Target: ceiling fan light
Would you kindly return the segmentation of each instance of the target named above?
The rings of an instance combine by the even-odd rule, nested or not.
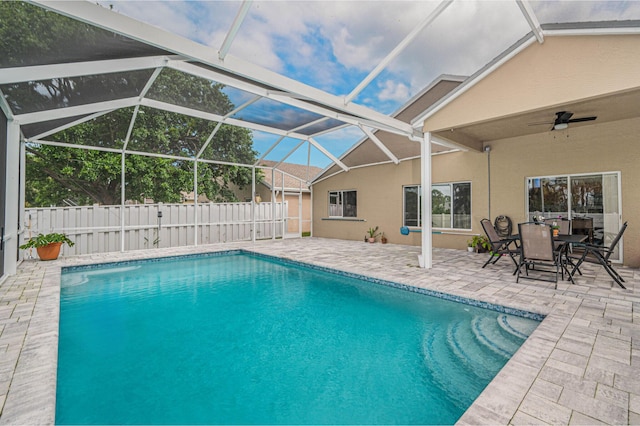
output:
[[[554,130],[563,130],[568,128],[568,123],[558,123],[554,125]]]

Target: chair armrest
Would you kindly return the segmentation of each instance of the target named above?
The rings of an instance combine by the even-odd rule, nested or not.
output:
[[[593,251],[597,251],[603,253],[613,253],[613,250],[611,250],[607,247],[592,244],[588,243],[575,243],[574,246],[576,248],[583,248],[586,250]]]

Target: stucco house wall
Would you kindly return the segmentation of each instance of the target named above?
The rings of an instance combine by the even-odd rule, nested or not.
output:
[[[640,133],[640,118],[500,140],[490,141],[485,144],[491,147],[490,153],[470,151],[436,155],[432,157],[432,183],[470,181],[472,185],[472,231],[453,230],[433,235],[434,247],[465,249],[467,239],[473,234],[484,234],[479,221],[489,215],[489,166],[491,178],[491,220],[502,214],[509,216],[515,225],[527,220],[526,202],[527,192],[526,177],[613,172],[621,172],[622,219],[630,224],[623,240],[624,264],[636,267],[640,266],[640,199],[640,145],[637,138]],[[357,168],[313,184],[314,208],[314,236],[355,240],[363,240],[366,230],[371,226],[379,226],[391,243],[420,245],[420,236],[417,232],[405,237],[399,233],[402,222],[402,186],[420,184],[420,160],[416,159],[398,164],[388,164]],[[357,219],[328,219],[328,192],[334,190],[357,190]]]
[[[299,212],[300,200],[298,194],[285,194],[285,200],[287,203],[287,217],[296,219],[289,219],[287,225],[287,229],[289,233],[297,233],[299,230],[299,223],[298,219],[300,211]],[[311,231],[311,195],[310,190],[306,192],[302,192],[302,232],[307,233]],[[272,193],[270,189],[263,185],[258,185],[256,188],[256,192],[260,195],[261,201],[270,202],[272,198]],[[282,196],[280,191],[278,191],[275,198],[276,202],[282,202]]]
[[[541,44],[533,40],[527,44],[517,45],[496,60],[496,66],[462,84],[441,101],[418,114],[414,123],[424,122],[423,131],[460,147],[463,151],[436,154],[432,158],[432,183],[472,182],[472,230],[447,230],[433,235],[433,246],[463,249],[471,235],[484,234],[479,221],[486,216],[493,221],[497,215],[509,215],[514,225],[527,219],[527,178],[613,172],[620,172],[621,219],[629,224],[622,243],[624,264],[640,267],[640,190],[640,146],[638,137],[640,129],[640,35],[636,33],[597,34],[604,26],[596,26],[594,30],[577,35],[569,27],[566,35],[559,28]],[[399,163],[358,167],[314,183],[314,235],[335,238],[362,239],[368,226],[380,226],[391,242],[420,245],[420,234],[401,236],[399,230],[402,225],[402,186],[420,184],[420,159],[413,159]],[[358,222],[350,220],[328,220],[328,190],[350,189],[358,191]],[[572,123],[565,130],[550,130],[557,111],[572,111],[576,117],[597,116],[595,121]]]

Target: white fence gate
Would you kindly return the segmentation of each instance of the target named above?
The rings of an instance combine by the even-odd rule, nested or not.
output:
[[[121,206],[110,206],[96,205],[90,206],[39,208],[30,208],[25,210],[26,222],[21,242],[28,240],[31,236],[53,232],[65,233],[76,244],[72,247],[63,245],[64,255],[94,254],[121,250]],[[195,206],[191,204],[160,204],[124,205],[124,250],[130,250],[184,246],[195,244],[194,215]],[[253,222],[251,212],[252,203],[203,203],[197,205],[198,213],[198,244],[208,244],[251,240]],[[287,203],[264,203],[255,204],[256,239],[266,239],[283,237],[283,230],[287,229]],[[34,258],[37,254],[33,249],[30,253]]]

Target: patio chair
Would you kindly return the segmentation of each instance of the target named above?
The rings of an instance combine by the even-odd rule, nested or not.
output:
[[[554,282],[557,290],[558,275],[561,274],[563,280],[566,267],[563,258],[563,250],[555,247],[552,230],[549,226],[544,224],[532,223],[522,223],[518,225],[520,240],[520,261],[517,268],[517,277],[516,282],[519,282],[523,268],[526,274],[522,278],[552,282]],[[554,274],[554,279],[545,279],[540,277],[541,273],[549,273]],[[535,275],[530,277],[529,273],[531,270],[535,270]]]
[[[582,275],[582,273],[579,268],[584,262],[600,264],[616,283],[622,288],[626,288],[622,283],[624,280],[613,267],[610,258],[614,251],[627,227],[627,222],[624,222],[618,233],[611,243],[608,247],[586,243],[582,243],[574,244],[574,251],[569,255],[571,259],[577,259],[570,274],[572,277],[576,271]]]
[[[482,268],[485,268],[489,263],[494,264],[504,256],[509,256],[517,268],[518,264],[516,257],[520,252],[517,246],[517,240],[513,238],[501,238],[494,227],[490,220],[485,218],[481,220],[481,224],[489,241],[491,248],[490,247],[489,257]]]
[[[557,223],[559,227],[559,234],[562,235],[570,235],[571,233],[571,220],[566,219],[562,219],[557,222]]]
[[[561,219],[556,222],[559,228],[558,231],[558,235],[571,235],[571,221],[567,219]],[[561,248],[564,244],[556,241],[554,244],[555,249],[557,250]],[[568,250],[572,249],[569,246]]]

